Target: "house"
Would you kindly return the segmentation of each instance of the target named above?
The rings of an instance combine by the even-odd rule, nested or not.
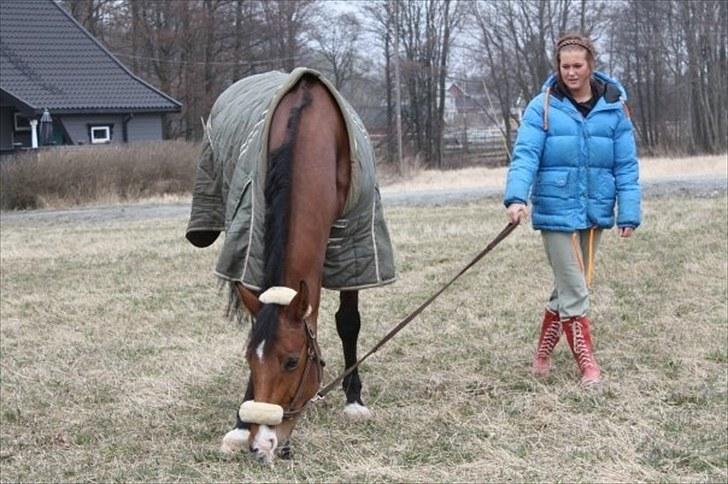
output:
[[[163,139],[162,118],[164,113],[179,112],[182,104],[133,74],[54,0],[0,0],[0,153],[46,145],[121,143]]]
[[[484,112],[484,105],[483,101],[478,99],[473,95],[466,93],[464,89],[457,83],[452,83],[447,89],[445,97],[445,109],[444,118],[447,123],[454,123],[459,116],[465,116],[476,117]]]

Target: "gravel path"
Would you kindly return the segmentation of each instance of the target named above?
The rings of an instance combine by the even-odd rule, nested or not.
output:
[[[169,204],[151,203],[90,207],[56,210],[50,209],[7,212],[0,213],[0,223],[10,223],[53,220],[58,223],[103,223],[123,220],[164,219],[189,216],[189,203],[179,203]],[[503,189],[483,188],[473,189],[453,189],[411,191],[382,194],[384,206],[437,206],[455,203],[472,201],[487,197],[500,197]],[[642,182],[644,197],[684,196],[689,197],[712,197],[724,195],[728,189],[728,178],[687,177],[678,179],[656,179]]]

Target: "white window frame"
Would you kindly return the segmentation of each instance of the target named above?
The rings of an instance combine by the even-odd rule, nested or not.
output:
[[[91,125],[90,128],[90,140],[91,144],[105,144],[110,143],[111,139],[111,127],[107,125]],[[97,137],[95,134],[95,131],[105,131],[105,136],[101,137]]]
[[[29,118],[21,113],[15,112],[13,117],[14,121],[14,130],[17,132],[27,132],[31,131],[30,118]],[[22,126],[18,124],[19,118],[23,118],[27,122],[27,126],[22,125]]]

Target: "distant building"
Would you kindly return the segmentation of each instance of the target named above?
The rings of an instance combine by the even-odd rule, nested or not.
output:
[[[484,111],[484,103],[482,99],[468,93],[457,83],[452,83],[446,91],[445,100],[445,110],[444,117],[446,123],[453,123],[457,121],[458,117],[471,115],[471,117],[481,115]]]
[[[0,0],[0,153],[46,145],[121,143],[162,139],[162,117],[164,113],[181,111],[181,103],[160,91],[133,74],[67,12],[53,0]]]

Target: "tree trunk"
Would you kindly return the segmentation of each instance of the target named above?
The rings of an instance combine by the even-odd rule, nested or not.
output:
[[[435,138],[435,146],[436,166],[442,167],[443,149],[444,120],[445,100],[445,86],[447,75],[447,63],[449,54],[450,34],[450,19],[449,14],[450,0],[445,0],[443,20],[444,28],[440,58],[439,77],[439,97],[438,95],[439,105],[437,111],[437,128]]]

